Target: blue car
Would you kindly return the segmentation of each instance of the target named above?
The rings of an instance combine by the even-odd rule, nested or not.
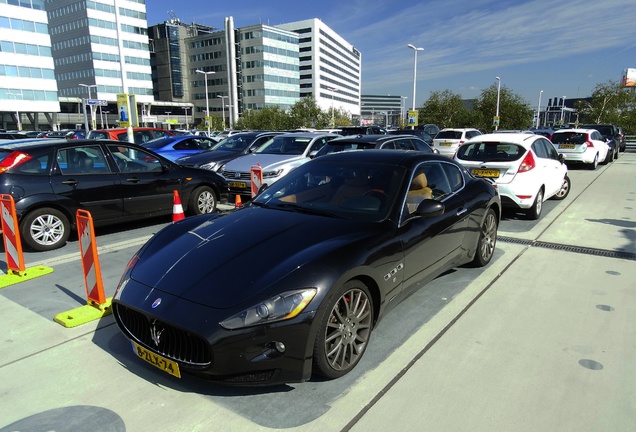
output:
[[[185,135],[154,139],[143,144],[144,147],[150,149],[172,161],[184,156],[192,155],[209,149],[218,143],[215,140],[204,136]]]

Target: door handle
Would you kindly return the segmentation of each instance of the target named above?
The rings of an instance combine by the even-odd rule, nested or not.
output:
[[[462,208],[457,211],[457,216],[460,216],[467,212],[467,209],[466,208]]]
[[[71,179],[72,180],[67,180],[62,182],[63,184],[68,185],[76,186],[78,183],[78,181]]]
[[[126,180],[129,182],[133,183],[137,183],[141,180],[139,178],[135,177],[131,178],[127,178]]]

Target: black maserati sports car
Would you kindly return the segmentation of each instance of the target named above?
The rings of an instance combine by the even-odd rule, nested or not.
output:
[[[245,207],[231,213],[194,216],[164,227],[137,252],[125,270],[113,299],[113,313],[120,330],[131,340],[135,355],[177,378],[185,371],[225,383],[263,385],[306,381],[314,373],[332,380],[354,369],[367,348],[373,328],[384,314],[424,283],[459,265],[485,266],[494,253],[501,208],[499,196],[490,181],[473,177],[460,165],[446,157],[414,151],[358,150],[323,156],[303,164],[262,191]]]

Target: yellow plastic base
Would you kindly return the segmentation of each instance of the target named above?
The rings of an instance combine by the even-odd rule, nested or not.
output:
[[[53,272],[53,268],[42,266],[34,266],[36,267],[27,268],[22,272],[9,272],[8,274],[0,276],[0,289],[22,282],[29,280],[52,273]]]
[[[112,298],[106,298],[106,303],[100,305],[91,303],[59,314],[54,317],[54,321],[68,328],[75,327],[101,318],[111,314],[112,312],[111,306]]]

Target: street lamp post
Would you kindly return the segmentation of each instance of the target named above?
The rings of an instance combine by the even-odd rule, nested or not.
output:
[[[415,47],[415,46],[411,44],[407,44],[407,48],[408,47],[414,50],[414,61],[413,84],[413,92],[412,107],[412,111],[415,111],[416,97],[417,63],[417,53],[418,51],[422,51],[425,49],[420,47]],[[416,128],[413,124],[412,129]]]
[[[79,85],[80,87],[84,87],[88,89],[88,99],[85,104],[88,104],[88,100],[92,100],[91,92],[91,88],[97,88],[97,84],[84,84],[80,83]],[[96,129],[96,121],[94,109],[94,105],[90,104],[89,107],[90,107],[91,117],[91,126],[93,130]],[[88,125],[86,121],[85,127],[87,128],[87,134],[88,132]]]
[[[564,123],[564,114],[565,104],[566,96],[563,96],[562,99],[561,113],[560,124],[563,125]]]
[[[102,113],[104,114],[105,118],[106,129],[110,129],[110,127],[108,115],[111,112],[108,110],[103,110]]]
[[[207,133],[209,137],[211,133],[210,129],[209,108],[208,82],[208,75],[213,74],[216,72],[214,71],[205,71],[198,69],[194,72],[199,73],[206,75],[205,76],[205,89],[206,111],[206,115]]]
[[[22,131],[22,127],[21,116],[19,110],[16,110],[16,126],[19,131]],[[18,99],[18,96],[22,96],[21,94],[7,93],[8,96],[13,96],[17,102]]]
[[[169,115],[170,117],[171,111],[164,111],[165,114],[167,118],[166,117],[166,122],[168,126],[168,130],[170,130],[170,123],[168,122],[169,118],[168,119]]]
[[[541,90],[539,95],[537,111],[536,128],[538,129],[540,125],[540,113],[541,99],[543,91],[544,90]]]
[[[406,99],[408,99],[409,98],[405,96],[401,96],[401,103],[400,118],[401,116],[400,123],[400,127],[402,127],[405,117],[406,103]]]
[[[499,122],[499,116],[500,96],[500,85],[501,81],[500,77],[496,77],[496,79],[498,83],[497,93],[496,112],[495,116],[496,118],[495,131],[498,130]]]
[[[331,127],[335,127],[334,105],[334,93],[339,91],[339,88],[335,87],[327,87],[327,91],[328,90],[332,92],[332,97],[331,116],[331,124],[330,122]]]
[[[229,96],[217,95],[218,98],[221,98],[222,102],[222,113],[223,117],[222,124],[223,129],[225,130],[225,105],[224,101],[226,97],[227,98],[229,99]]]

